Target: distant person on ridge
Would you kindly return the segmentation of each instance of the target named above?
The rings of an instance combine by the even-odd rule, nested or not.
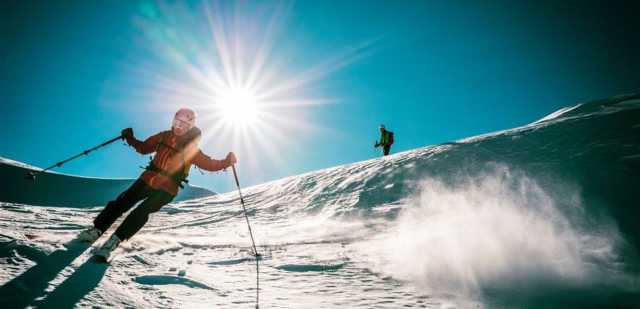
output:
[[[127,128],[122,131],[122,135],[128,144],[141,154],[149,154],[155,152],[155,156],[138,179],[125,191],[114,200],[110,201],[94,220],[92,226],[78,235],[77,239],[91,243],[98,239],[115,221],[138,202],[142,201],[125,219],[113,234],[94,254],[102,257],[106,260],[122,241],[129,239],[143,227],[148,220],[150,214],[156,212],[163,206],[172,201],[185,181],[192,164],[208,171],[214,171],[221,170],[235,164],[237,160],[233,152],[229,152],[224,160],[215,160],[202,153],[198,146],[201,132],[195,125],[196,115],[194,111],[188,108],[181,108],[176,112],[171,129],[156,134],[143,141],[136,139],[131,128]]]
[[[389,154],[391,146],[394,142],[394,133],[390,131],[387,131],[383,123],[379,127],[380,132],[381,136],[380,137],[380,141],[376,141],[374,148],[381,147],[382,147],[384,156],[386,156]]]

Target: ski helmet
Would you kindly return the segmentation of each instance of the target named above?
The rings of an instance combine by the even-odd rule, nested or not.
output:
[[[176,113],[174,117],[173,124],[172,126],[175,127],[181,125],[186,125],[188,130],[194,127],[195,126],[196,114],[192,109],[188,108],[180,108]]]

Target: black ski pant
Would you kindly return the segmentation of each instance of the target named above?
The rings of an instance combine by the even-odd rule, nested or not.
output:
[[[139,179],[126,190],[122,193],[114,200],[109,202],[106,206],[94,220],[94,226],[103,232],[107,230],[120,216],[132,208],[137,203],[142,200],[144,201],[134,209],[125,219],[115,232],[115,234],[121,240],[125,240],[130,238],[144,226],[148,220],[150,214],[157,211],[163,206],[167,204],[173,200],[174,196],[166,192],[152,188]]]
[[[387,156],[388,155],[390,151],[390,147],[392,146],[389,145],[385,145],[384,147],[383,145],[383,150],[384,156]]]

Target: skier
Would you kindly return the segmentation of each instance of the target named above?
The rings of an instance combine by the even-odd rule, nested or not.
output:
[[[182,108],[177,111],[173,120],[171,130],[161,132],[150,137],[143,141],[136,139],[131,128],[127,128],[122,131],[122,135],[128,144],[141,154],[155,153],[154,157],[139,178],[125,191],[114,200],[110,201],[94,220],[93,225],[79,234],[78,240],[92,243],[96,240],[123,214],[134,206],[137,202],[142,201],[126,218],[111,236],[94,254],[107,260],[110,255],[118,246],[121,242],[130,238],[144,226],[148,219],[150,214],[157,211],[163,206],[172,201],[186,180],[190,168],[193,163],[200,168],[209,171],[218,171],[235,164],[237,160],[233,152],[229,152],[224,160],[215,160],[202,153],[198,146],[201,132],[195,125],[196,115],[194,111],[188,108]]]
[[[383,148],[383,153],[385,157],[389,154],[391,146],[394,142],[394,133],[390,131],[387,131],[383,123],[379,127],[380,132],[381,136],[380,137],[380,141],[375,143],[374,148],[381,147]]]

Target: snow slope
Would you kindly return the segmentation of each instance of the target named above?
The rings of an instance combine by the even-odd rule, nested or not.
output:
[[[38,171],[42,169],[24,163],[0,157],[0,188],[0,201],[33,205],[80,207],[91,207],[105,204],[116,197],[123,191],[131,185],[134,179],[115,179],[82,177],[52,172],[46,172],[38,175],[34,181],[24,177],[31,171]],[[177,201],[208,196],[215,194],[207,189],[188,185],[176,197]]]
[[[640,305],[638,201],[637,192],[640,167],[640,95],[630,95],[581,104],[522,127],[277,180],[243,190],[259,251],[264,254],[260,267],[261,308],[384,308],[419,307],[424,308],[603,307]],[[109,267],[91,262],[86,248],[62,246],[95,216],[100,208],[41,207],[6,203],[0,207],[0,304],[5,308],[32,306],[42,308],[105,306],[127,307],[252,308],[255,294],[255,264],[249,253],[249,237],[237,194],[232,192],[205,198],[174,203],[154,214],[145,228],[129,242],[124,243]]]

